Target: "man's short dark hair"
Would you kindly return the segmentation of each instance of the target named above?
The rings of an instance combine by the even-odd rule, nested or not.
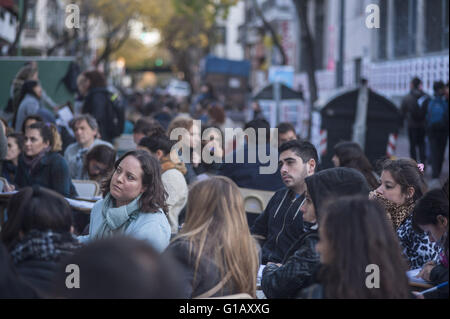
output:
[[[294,127],[291,123],[285,122],[278,124],[278,126],[276,127],[278,130],[278,134],[284,134],[290,131],[293,131],[296,135],[296,131]]]
[[[158,122],[151,118],[140,118],[136,123],[133,129],[133,133],[140,133],[149,136],[153,134],[157,131],[163,133],[161,134],[165,134],[165,132],[161,125]]]
[[[161,150],[164,154],[165,155],[169,154],[173,145],[174,145],[174,141],[171,141],[167,136],[163,135],[164,136],[158,135],[160,136],[154,136],[146,137],[142,138],[140,142],[139,141],[139,146],[143,146],[149,150],[153,153],[157,153],[157,150]]]
[[[435,93],[439,93],[440,91],[445,89],[445,85],[443,81],[436,81],[435,83],[434,81],[433,88]]]
[[[300,157],[301,157],[304,163],[308,162],[310,159],[314,159],[317,165],[318,163],[318,156],[317,151],[314,145],[309,142],[305,141],[294,140],[286,142],[279,147],[279,154],[280,154],[288,150],[290,150],[294,152]]]
[[[421,79],[417,77],[413,78],[411,82],[412,86],[416,89],[419,89],[419,87],[422,83]]]
[[[268,143],[270,140],[270,124],[264,119],[255,119],[257,120],[253,120],[245,124],[244,128],[244,132],[247,128],[252,128],[255,130],[256,136],[256,137],[257,142],[259,138],[258,133],[258,129],[260,128],[264,128],[266,131],[266,142]]]

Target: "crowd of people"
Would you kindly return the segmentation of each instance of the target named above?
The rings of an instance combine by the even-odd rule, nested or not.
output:
[[[402,105],[408,119],[411,142],[411,158],[385,159],[374,167],[357,143],[343,141],[334,147],[333,168],[320,170],[320,159],[314,145],[297,137],[294,127],[288,123],[278,124],[278,170],[272,174],[260,174],[263,165],[258,158],[253,164],[248,157],[252,142],[266,140],[265,152],[270,155],[272,147],[269,123],[259,114],[243,128],[256,130],[256,140],[249,139],[226,155],[224,146],[230,143],[217,134],[210,135],[210,141],[199,140],[194,132],[194,120],[203,121],[202,132],[214,127],[220,132],[235,124],[227,118],[224,106],[214,98],[212,87],[206,85],[190,107],[165,95],[153,95],[145,104],[138,94],[123,110],[117,102],[117,97],[108,90],[104,76],[98,71],[83,72],[78,79],[79,93],[73,119],[63,127],[50,108],[45,108],[36,65],[28,64],[20,73],[22,81],[14,81],[14,116],[12,121],[0,121],[0,149],[3,189],[10,197],[0,232],[0,298],[206,298],[245,294],[250,297],[318,299],[335,298],[448,298],[448,180],[442,187],[427,187],[423,170],[428,166],[424,135],[429,135],[433,178],[440,178],[443,154],[442,143],[448,139],[448,91],[442,83],[435,83],[435,97],[428,97],[420,93],[420,82],[414,80],[411,94]],[[75,222],[77,216],[66,199],[78,197],[72,180],[94,180],[101,185],[102,196],[94,205],[85,223]],[[240,188],[271,191],[273,195],[262,213],[250,224]],[[407,270],[421,269],[418,275],[431,285],[447,284],[431,293],[421,294],[410,287]],[[121,155],[113,146],[114,139],[128,130],[137,147]],[[69,289],[66,265],[78,265],[83,281],[77,289]],[[376,290],[367,283],[367,269],[371,264],[379,268]],[[173,146],[181,142],[191,153],[187,161]],[[447,114],[447,124],[434,124],[441,107]],[[416,106],[424,115],[421,127],[411,113]],[[184,128],[186,133],[177,140],[169,139],[175,128]],[[215,158],[212,163],[196,152],[199,146]],[[243,163],[235,160],[241,150],[245,156]],[[420,158],[416,158],[415,144],[419,147]],[[260,285],[256,280],[260,269]]]
[[[431,165],[433,184],[436,184],[436,180],[440,177],[445,156],[445,151],[449,134],[449,110],[448,106],[449,98],[449,83],[445,84],[441,81],[435,82],[432,88],[434,92],[432,96],[427,95],[423,90],[422,80],[416,77],[410,83],[411,90],[409,94],[405,96],[401,104],[401,110],[407,123],[410,146],[410,157],[418,162],[428,166],[427,164]]]

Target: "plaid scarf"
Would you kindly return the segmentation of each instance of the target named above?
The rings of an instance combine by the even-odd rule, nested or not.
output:
[[[404,204],[400,205],[388,200],[377,193],[376,192],[375,199],[378,200],[385,208],[385,210],[389,218],[392,222],[396,231],[405,220],[412,212],[415,206],[415,202],[411,200],[412,201],[405,202]]]
[[[75,237],[70,233],[59,233],[48,231],[32,230],[26,234],[23,239],[17,241],[10,251],[14,264],[18,264],[29,259],[35,259],[49,261],[58,261],[62,258],[73,253],[77,249],[81,247],[81,245]]]

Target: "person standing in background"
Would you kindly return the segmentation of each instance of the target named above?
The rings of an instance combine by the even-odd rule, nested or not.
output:
[[[401,110],[404,117],[407,121],[409,142],[410,144],[410,157],[420,163],[426,164],[425,126],[426,122],[427,105],[425,103],[428,96],[423,92],[422,81],[416,77],[411,81],[410,86],[411,90],[404,98],[401,105]],[[417,147],[419,151],[420,160],[417,155]]]
[[[442,166],[444,159],[446,146],[449,134],[449,110],[448,101],[445,96],[445,85],[442,81],[434,82],[433,88],[434,90],[434,97],[428,101],[426,120],[427,134],[430,142],[431,150],[432,176],[433,180],[430,184],[431,187],[438,182],[442,170]]]

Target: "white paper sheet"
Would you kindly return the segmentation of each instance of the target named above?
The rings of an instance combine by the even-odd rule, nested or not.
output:
[[[264,269],[266,265],[260,265],[257,276],[257,287],[261,286],[261,284],[263,269]]]
[[[410,282],[420,283],[424,284],[428,284],[430,283],[421,278],[415,277],[420,273],[421,269],[422,268],[420,268],[412,270],[408,271],[407,270],[407,275]]]
[[[73,114],[68,106],[65,106],[58,110],[58,113],[59,117],[63,122],[68,123],[73,119]]]

